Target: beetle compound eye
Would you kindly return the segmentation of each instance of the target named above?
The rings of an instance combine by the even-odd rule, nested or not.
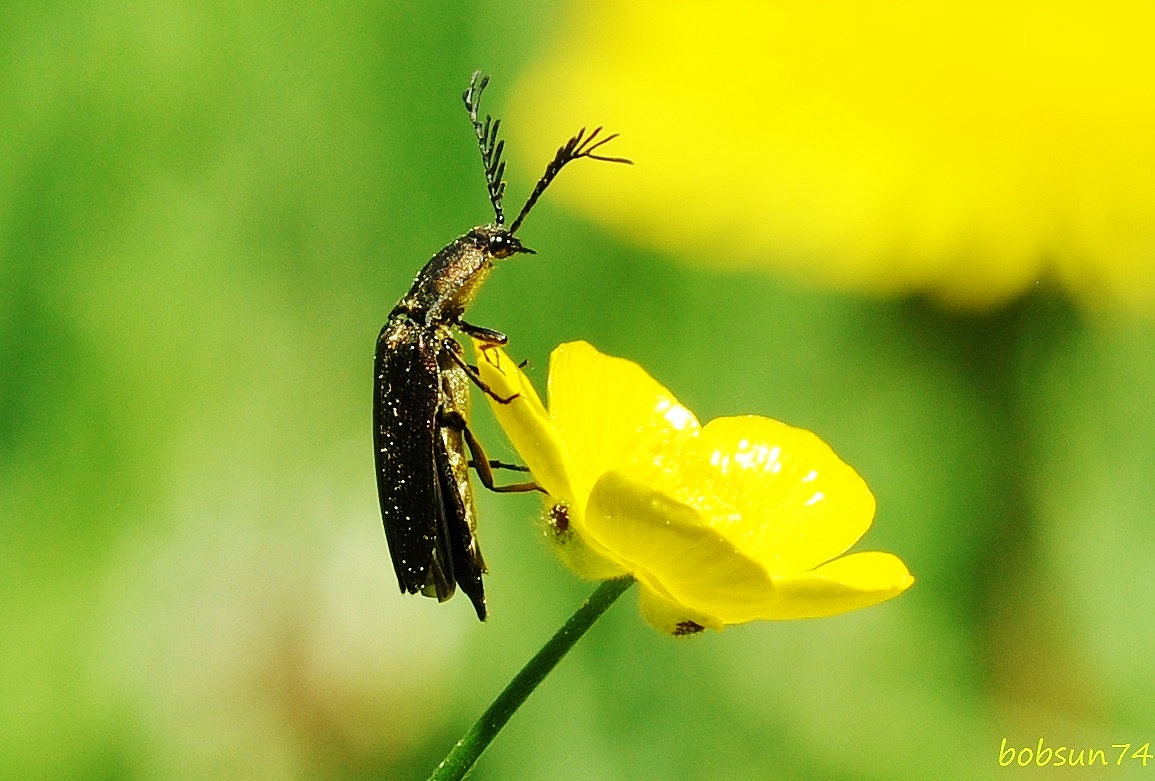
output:
[[[519,239],[502,230],[501,232],[490,234],[485,237],[484,248],[487,254],[496,259],[504,259],[519,253],[535,254],[533,250],[524,246]]]
[[[506,258],[514,253],[513,243],[511,238],[505,234],[496,234],[489,237],[487,249],[495,258],[502,259]]]

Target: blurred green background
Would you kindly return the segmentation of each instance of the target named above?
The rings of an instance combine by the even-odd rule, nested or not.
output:
[[[520,74],[546,50],[563,17],[540,3],[247,4],[167,3],[15,4],[0,9],[0,777],[25,779],[422,778],[589,590],[551,558],[533,496],[479,496],[492,620],[481,626],[463,596],[445,605],[398,595],[377,509],[370,444],[371,357],[377,330],[424,260],[457,234],[490,218],[475,146],[459,98],[474,67],[494,74],[487,108],[512,126],[528,121],[502,109]],[[880,507],[864,546],[899,553],[919,580],[908,594],[876,608],[822,621],[750,625],[676,642],[644,626],[629,592],[520,711],[475,769],[472,779],[658,778],[959,779],[1017,772],[998,767],[999,743],[1100,748],[1155,739],[1152,558],[1155,449],[1155,329],[1149,321],[1081,312],[1044,289],[990,314],[953,315],[919,300],[885,301],[817,291],[763,276],[688,268],[556,209],[547,195],[521,234],[539,254],[500,266],[471,311],[470,321],[505,331],[540,380],[553,345],[577,337],[642,364],[702,418],[756,412],[815,430],[868,479]],[[546,161],[527,161],[511,149],[509,202],[518,206]],[[475,427],[494,457],[513,456],[480,404]],[[1110,778],[1155,772],[1130,761]]]

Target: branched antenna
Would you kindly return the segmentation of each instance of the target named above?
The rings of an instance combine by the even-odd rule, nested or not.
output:
[[[474,70],[468,89],[463,94],[463,99],[475,132],[481,154],[489,197],[494,210],[497,225],[501,227],[504,223],[502,204],[505,185],[503,178],[506,164],[501,159],[505,141],[497,139],[501,120],[494,120],[487,114],[482,122],[478,115],[482,94],[489,82],[489,76]]]
[[[560,148],[553,159],[549,164],[517,217],[509,229],[511,235],[515,233],[545,190],[566,164],[580,158],[586,158],[608,162],[632,164],[630,159],[611,157],[594,154],[595,150],[617,137],[616,133],[597,139],[603,127],[597,127],[586,137],[584,127]]]

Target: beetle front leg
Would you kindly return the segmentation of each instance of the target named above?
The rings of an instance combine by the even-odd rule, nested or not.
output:
[[[504,334],[496,330],[474,325],[458,319],[457,326],[462,332],[473,338],[490,345],[504,345],[508,343],[508,337]]]
[[[516,393],[508,397],[501,397],[489,387],[481,378],[477,368],[466,361],[462,353],[461,345],[454,338],[446,338],[443,342],[443,348],[462,369],[474,384],[478,386],[482,391],[499,403],[506,405],[521,395]]]

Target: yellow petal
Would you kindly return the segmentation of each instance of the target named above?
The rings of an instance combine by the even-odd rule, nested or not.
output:
[[[529,379],[502,349],[474,341],[479,376],[495,395],[510,400],[504,403],[486,394],[496,418],[537,483],[549,493],[551,505],[564,505],[568,523],[577,539],[570,544],[558,544],[558,550],[563,562],[581,576],[593,579],[604,579],[624,574],[619,564],[594,540],[589,538],[584,529],[584,509],[588,490],[577,493],[573,479],[575,468],[567,447]]]
[[[576,511],[563,504],[552,504],[547,514],[547,535],[554,547],[554,551],[565,565],[578,576],[590,580],[599,581],[621,577],[630,573],[601,546],[594,543],[586,531],[582,519],[576,515]],[[561,529],[556,518],[561,514],[566,520],[566,529]]]
[[[591,117],[624,135],[614,150],[639,163],[629,172],[591,166],[557,194],[633,234],[697,262],[783,269],[812,282],[873,291],[927,291],[959,305],[987,306],[1026,290],[1041,277],[1055,279],[1085,298],[1155,311],[1155,104],[1154,5],[1143,2],[922,2],[834,3],[733,1],[703,4],[665,0],[623,0],[575,13],[546,57],[539,59],[515,101],[537,123],[523,126],[527,142],[513,145],[534,161],[551,150],[530,148],[535,137],[544,145]]]
[[[638,464],[630,475],[650,484],[652,488],[698,510],[707,524],[739,550],[775,576],[808,570],[845,552],[866,532],[872,521],[876,501],[863,479],[814,433],[761,416],[719,418],[708,423],[697,436],[682,439],[677,453],[664,461],[664,468],[651,471],[650,464]]]
[[[644,587],[669,601],[711,618],[708,624],[741,622],[757,617],[757,610],[773,591],[772,580],[763,567],[738,552],[730,542],[705,524],[697,511],[618,472],[609,472],[599,480],[592,491],[587,509],[586,527],[590,535],[622,562]]]
[[[674,632],[680,622],[690,620],[710,628],[756,620],[805,618],[834,615],[878,603],[903,592],[914,580],[900,559],[888,553],[868,552],[839,558],[806,572],[774,577],[706,523],[699,512],[619,472],[610,472],[597,482],[591,494],[586,521],[587,532],[639,580],[649,601],[644,607],[649,622],[663,631]]]
[[[722,630],[725,625],[715,617],[692,610],[651,589],[643,584],[640,588],[640,605],[642,616],[652,627],[666,634],[677,636],[689,636],[697,634],[706,629]]]
[[[841,557],[809,572],[774,578],[775,598],[764,605],[760,619],[793,619],[831,616],[873,605],[898,595],[914,584],[914,579],[900,558],[888,553],[869,551]]]
[[[572,505],[576,503],[573,489],[569,476],[569,453],[533,385],[516,364],[502,349],[474,341],[474,346],[480,379],[498,396],[512,399],[504,404],[486,394],[495,416],[512,444],[534,476],[535,481],[557,500]]]
[[[698,429],[698,421],[672,394],[632,361],[603,354],[584,341],[562,344],[552,352],[550,363],[549,386],[550,413],[560,435],[568,447],[572,468],[571,477],[576,494],[584,499],[600,475],[629,461],[639,451],[661,451],[666,443],[684,434]]]

